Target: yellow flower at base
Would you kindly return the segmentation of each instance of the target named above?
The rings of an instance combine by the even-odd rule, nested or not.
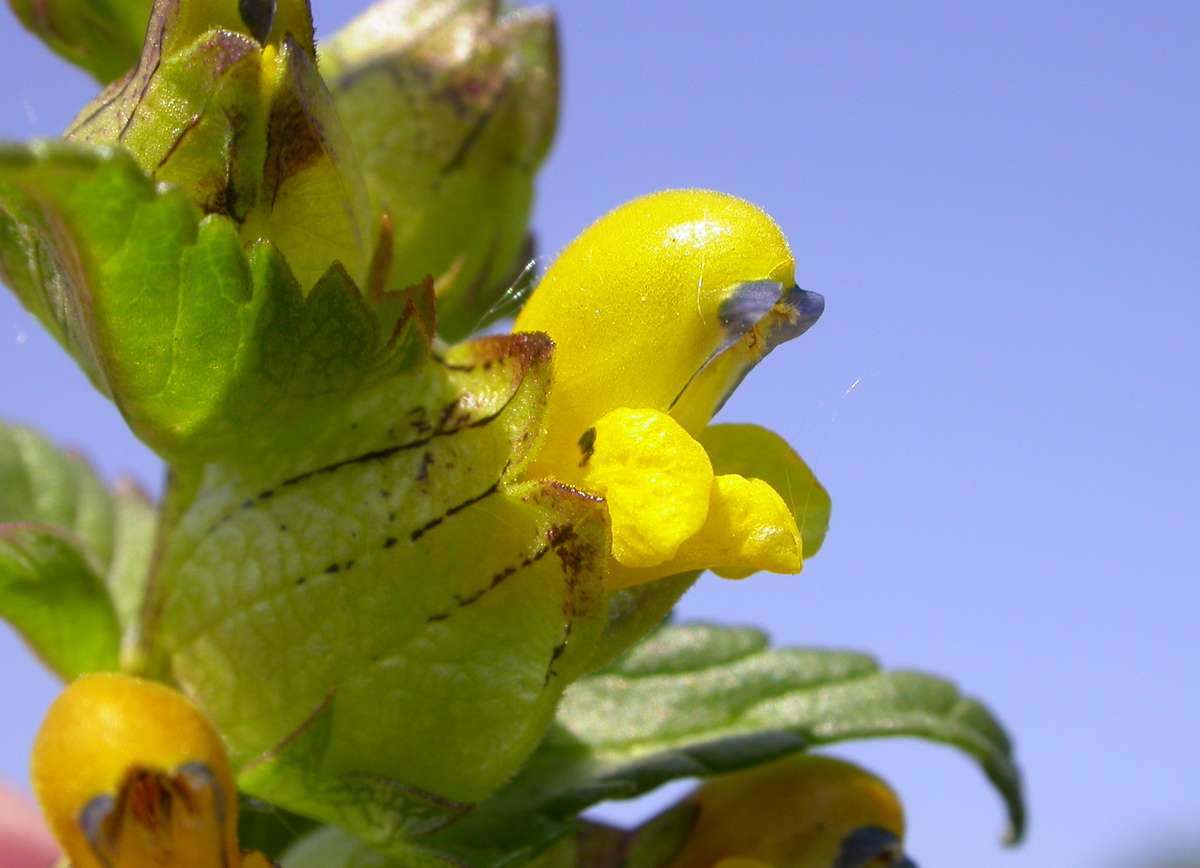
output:
[[[685,571],[708,568],[725,577],[739,578],[761,569],[784,573],[800,572],[804,546],[790,500],[757,474],[728,473],[703,444],[705,427],[743,377],[777,344],[803,333],[823,311],[823,298],[795,286],[793,256],[779,227],[762,210],[733,196],[702,190],[674,190],[650,195],[622,206],[592,225],[558,257],[516,320],[515,331],[543,331],[555,342],[554,377],[547,409],[545,443],[526,475],[531,478],[549,477],[606,498],[614,546],[605,584],[610,588],[627,587]],[[766,448],[738,461],[803,464],[781,440],[751,436],[745,445]]]
[[[237,843],[237,793],[225,749],[213,726],[190,700],[158,683],[126,675],[99,672],[82,676],[67,687],[52,705],[37,736],[32,757],[33,789],[56,838],[75,868],[267,868],[272,864],[259,853],[240,855]]]
[[[668,868],[916,868],[903,852],[904,818],[900,802],[885,782],[854,765],[822,756],[801,754],[744,771],[718,777],[704,784],[690,799],[699,808],[690,834]]]

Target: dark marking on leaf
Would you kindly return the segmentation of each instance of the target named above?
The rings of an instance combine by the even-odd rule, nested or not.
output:
[[[282,84],[271,106],[267,132],[267,153],[264,166],[263,189],[265,198],[273,205],[283,184],[287,181],[324,157],[327,151],[323,128],[305,103],[303,81],[305,71],[301,68],[308,56],[290,36],[285,42],[288,53],[287,81]]]
[[[427,415],[427,408],[423,406],[418,406],[406,413],[411,419],[409,425],[419,434],[426,434],[430,433],[434,430],[432,425],[428,422]],[[389,438],[396,436],[394,428],[389,431]]]
[[[412,542],[420,539],[425,533],[441,524],[444,520],[498,492],[500,483],[499,479],[484,492],[450,508],[442,515],[430,521],[413,531],[411,536]]]
[[[469,153],[497,111],[503,103],[511,84],[511,79],[506,76],[487,107],[480,114],[463,139],[456,152],[446,164],[440,170],[441,174],[446,175],[460,168],[465,161]]]
[[[447,428],[454,418],[454,413],[458,406],[460,398],[456,398],[445,406],[442,410],[438,425],[439,430]]]
[[[482,428],[493,422],[505,412],[517,393],[515,390],[502,407],[492,414],[468,421],[450,428],[437,430],[411,441],[368,452],[308,471],[282,481],[278,485],[242,502],[238,509],[249,509],[272,497],[281,489],[298,485],[316,477],[336,472],[346,467],[383,461],[399,453],[425,446],[438,438],[453,436],[465,430]],[[232,516],[230,512],[208,529],[209,534]],[[389,521],[394,520],[395,514],[389,512]]]
[[[245,764],[242,768],[243,773],[274,759],[289,745],[302,735],[317,719],[321,714],[334,699],[338,689],[335,684],[330,691],[315,707],[312,711],[299,725],[276,744]]]
[[[565,634],[561,642],[552,650],[545,677],[544,686],[549,684],[555,674],[554,668],[554,664],[567,648],[572,630],[573,620],[568,620],[566,624]]]
[[[161,170],[165,164],[169,161],[189,133],[198,126],[202,119],[201,114],[194,114],[176,137],[166,152],[157,165],[156,170]]]
[[[445,357],[435,353],[431,353],[431,358],[436,362],[448,370],[463,373],[469,373],[474,371],[479,367],[474,364],[468,364],[450,363]]]
[[[572,526],[568,525],[551,528],[548,535],[552,546],[557,550],[565,572],[571,577],[586,567],[586,560],[581,553],[569,544],[577,540],[578,536]]]
[[[547,541],[548,542],[520,560],[517,564],[506,567],[493,575],[487,585],[467,597],[455,597],[456,605],[460,608],[470,605],[482,598],[486,593],[497,587],[513,575],[537,563],[559,546],[575,539],[573,534],[562,534]],[[427,622],[432,622],[444,620],[449,617],[449,612],[443,612],[426,617]]]
[[[432,465],[434,460],[431,452],[427,452],[423,455],[416,479],[420,482],[427,482],[429,470]]]
[[[251,119],[247,113],[230,106],[223,106],[223,110],[229,130],[226,147],[225,166],[225,186],[223,192],[206,206],[206,213],[224,212],[240,227],[257,200],[258,191],[256,181],[243,185],[239,184],[239,177],[235,169],[246,135],[251,132]]]
[[[383,544],[383,548],[388,549],[393,547],[398,542],[397,538],[393,537],[388,537]]]
[[[507,409],[507,403],[494,413],[455,427],[435,430],[421,438],[394,446],[361,454],[284,480],[277,488],[289,487],[304,482],[313,477],[334,472],[348,466],[375,462],[387,459],[400,452],[423,447],[438,438],[452,436],[468,429],[481,428],[494,421]],[[271,496],[278,489],[274,489],[257,496],[257,500],[264,500]]]
[[[455,595],[454,599],[460,608],[467,606],[472,604],[482,597],[487,590],[487,588],[481,588],[473,594],[465,598],[461,598]]]

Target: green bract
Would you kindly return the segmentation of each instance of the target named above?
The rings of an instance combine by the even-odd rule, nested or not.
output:
[[[227,737],[248,792],[341,825],[383,845],[445,824],[510,778],[537,743],[563,688],[583,671],[606,620],[601,568],[608,541],[600,504],[553,484],[520,482],[520,468],[537,442],[539,404],[544,400],[548,342],[502,336],[462,346],[442,356],[427,355],[412,371],[367,390],[350,403],[261,447],[207,466],[166,553],[158,589],[161,620],[155,627],[167,671],[202,702]]]
[[[219,731],[245,796],[322,826],[290,848],[285,866],[573,864],[577,851],[616,853],[621,836],[576,818],[599,799],[632,797],[675,778],[726,773],[848,737],[908,734],[953,744],[978,761],[1008,803],[1014,839],[1024,822],[1019,780],[1006,736],[986,709],[940,678],[881,670],[864,654],[768,648],[761,633],[701,626],[658,627],[704,566],[736,578],[761,568],[795,573],[823,544],[831,502],[812,472],[781,438],[753,425],[708,425],[732,389],[772,348],[816,323],[824,300],[796,285],[793,257],[781,229],[752,204],[707,191],[674,191],[642,199],[604,218],[565,251],[511,335],[464,339],[493,316],[529,264],[532,181],[551,144],[557,115],[557,48],[552,15],[481,0],[386,0],[317,50],[305,0],[176,0],[22,4],[18,13],[57,50],[111,84],[59,140],[0,145],[0,275],[170,468],[160,505],[125,484],[112,494],[84,463],[26,429],[0,426],[0,612],[62,678],[114,669],[162,680],[192,697]],[[247,820],[242,844],[275,853],[294,836]],[[641,836],[644,868],[667,866],[663,835]]]
[[[179,185],[204,214],[229,217],[243,243],[269,239],[281,250],[305,293],[336,260],[356,281],[363,282],[379,223],[372,220],[360,171],[318,70],[305,0],[283,0],[262,34],[242,19],[235,1],[161,0],[156,4],[140,62],[130,75],[109,87],[94,103],[83,110],[67,133],[67,139],[92,145],[122,145],[155,180]]]
[[[501,13],[497,3],[486,0],[394,0],[376,5],[321,48],[322,71],[343,124],[362,157],[362,169],[375,212],[389,215],[394,247],[388,287],[401,288],[432,274],[436,280],[440,333],[449,340],[461,339],[501,312],[501,295],[522,279],[532,256],[532,240],[525,229],[532,203],[534,175],[548,152],[556,128],[558,96],[557,41],[553,16],[545,9],[523,9]]]

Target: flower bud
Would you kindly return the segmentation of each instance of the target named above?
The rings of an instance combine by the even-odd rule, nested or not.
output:
[[[695,812],[693,824],[677,854],[665,864],[671,868],[889,868],[916,868],[903,852],[904,819],[900,801],[885,782],[854,765],[827,757],[801,754],[708,781],[681,807]]]
[[[227,866],[266,868],[265,860],[256,854],[243,861],[236,843],[237,796],[227,756],[219,736],[202,712],[188,698],[160,684],[124,674],[86,674],[69,685],[52,705],[36,739],[31,763],[34,790],[55,836],[75,868],[223,868]]]
[[[66,137],[92,145],[123,145],[155,180],[180,185],[205,214],[224,214],[234,221],[244,242],[266,239],[278,245],[305,292],[338,260],[360,284],[365,277],[373,238],[365,189],[335,110],[316,67],[311,18],[306,0],[250,0],[157,0],[139,65],[125,78],[113,84],[75,120]]]
[[[557,37],[552,13],[541,8],[499,12],[500,4],[475,0],[384,0],[322,46],[322,69],[345,127],[357,150],[375,213],[390,213],[394,234],[394,250],[387,285],[398,290],[433,275],[438,294],[439,332],[449,340],[459,339],[477,328],[530,261],[527,231],[535,173],[547,154],[556,126],[558,94]]]

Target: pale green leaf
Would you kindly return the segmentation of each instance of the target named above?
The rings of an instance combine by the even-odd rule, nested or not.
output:
[[[102,83],[107,84],[122,76],[137,63],[150,14],[151,0],[9,0],[9,5],[25,27],[45,42],[48,47],[65,59],[87,71]]]
[[[47,666],[67,681],[85,672],[114,670],[117,666],[121,631],[103,580],[75,541],[61,531],[41,525],[27,524],[0,524],[0,613],[21,635]]]
[[[440,333],[448,340],[459,340],[489,320],[502,295],[516,285],[534,256],[527,226],[532,205],[534,176],[548,151],[556,126],[558,103],[557,30],[551,13],[544,9],[509,10],[495,3],[386,2],[377,4],[322,45],[322,71],[347,132],[357,152],[375,212],[390,214],[393,249],[389,286],[398,289],[432,276],[438,284]]]
[[[48,584],[38,585],[41,600],[54,603],[47,623],[70,623],[75,607],[80,607],[79,619],[95,621],[94,607],[106,608],[93,599],[92,578],[101,580],[122,635],[135,636],[157,528],[157,507],[131,480],[121,480],[111,493],[84,460],[76,454],[60,449],[38,432],[25,427],[0,423],[0,527],[40,527],[53,539],[14,561],[26,584],[33,580],[43,560],[56,574],[42,577]],[[96,657],[89,649],[95,630],[80,630],[81,650],[73,653],[61,647],[51,653],[37,645],[41,635],[17,625],[42,657],[60,659],[74,654],[82,661]],[[63,583],[69,589],[56,598],[50,590]],[[69,642],[68,634],[54,634],[54,643]]]
[[[0,523],[34,523],[59,528],[74,536],[84,545],[100,569],[107,569],[112,557],[115,519],[110,495],[91,467],[80,456],[62,450],[37,431],[21,426],[0,423]]]
[[[106,576],[109,592],[124,635],[130,635],[136,631],[150,571],[158,524],[158,509],[146,494],[131,479],[118,480],[113,496],[116,518],[112,558]]]
[[[769,761],[808,747],[852,739],[906,735],[953,745],[977,761],[1008,803],[1011,839],[1019,838],[1025,821],[1021,785],[1007,737],[987,709],[940,678],[912,672],[883,672],[871,657],[851,652],[769,648],[759,631],[692,624],[663,627],[607,668],[582,679],[567,690],[551,730],[520,774],[505,788],[456,823],[415,843],[413,849],[424,860],[436,855],[444,864],[488,868],[520,864],[576,828],[574,816],[599,800],[635,797],[671,780],[725,773]],[[381,861],[340,831],[323,830],[295,851],[309,861],[284,859],[285,868],[312,868],[311,854],[338,855],[327,868],[358,864],[391,868],[413,864],[405,853],[393,861]]]

